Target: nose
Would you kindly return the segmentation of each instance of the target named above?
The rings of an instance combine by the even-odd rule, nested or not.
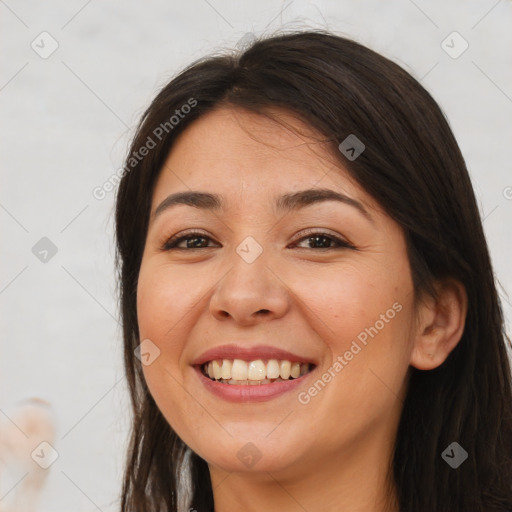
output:
[[[288,289],[275,265],[271,265],[264,251],[255,261],[248,263],[236,253],[232,259],[232,267],[217,284],[210,300],[210,311],[218,320],[225,321],[230,320],[241,325],[250,325],[279,318],[286,314],[290,303],[290,295]]]

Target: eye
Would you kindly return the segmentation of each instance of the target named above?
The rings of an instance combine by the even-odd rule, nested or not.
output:
[[[186,250],[208,248],[204,243],[204,241],[212,240],[211,238],[202,232],[196,231],[191,231],[185,234],[181,233],[182,234],[175,235],[167,240],[162,247],[162,251],[166,251],[174,249],[179,250]],[[185,247],[180,247],[182,242],[187,242]]]
[[[304,247],[307,249],[312,249],[317,248],[326,250],[331,249],[348,248],[352,249],[356,249],[355,246],[339,237],[326,232],[310,230],[311,231],[306,231],[307,235],[300,238],[293,244],[297,245],[298,242],[306,241],[310,242],[308,247]],[[318,246],[313,248],[311,245]],[[331,244],[334,243],[334,246]]]
[[[209,248],[213,246],[208,246],[208,242],[213,239],[201,231],[189,231],[191,232],[175,235],[167,240],[161,248],[163,251],[176,250],[189,250]],[[297,246],[299,242],[306,241],[310,242],[308,247],[302,247],[306,249],[324,249],[322,250],[345,248],[356,249],[353,245],[337,236],[321,231],[310,230],[306,232],[307,234],[293,243]],[[181,246],[183,242],[185,242],[186,246]]]

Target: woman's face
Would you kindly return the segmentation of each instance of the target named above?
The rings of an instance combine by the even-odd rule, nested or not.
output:
[[[163,415],[183,441],[211,465],[229,471],[279,471],[283,474],[311,470],[327,461],[346,461],[368,450],[389,455],[398,423],[413,344],[413,288],[403,232],[349,176],[323,145],[306,136],[309,128],[284,111],[279,116],[301,132],[302,136],[267,118],[238,109],[221,108],[197,120],[179,137],[159,176],[152,201],[151,218],[138,281],[137,303],[144,375],[149,389]],[[209,196],[179,201],[169,199],[172,194],[193,192],[218,196],[218,206]],[[202,374],[203,362],[212,361],[213,379]],[[186,236],[190,238],[167,244],[169,238]]]

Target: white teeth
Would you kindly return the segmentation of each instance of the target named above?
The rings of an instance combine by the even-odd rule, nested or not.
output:
[[[280,362],[280,374],[281,378],[286,380],[290,377],[291,371],[291,362],[289,361],[284,360]]]
[[[247,380],[248,376],[248,367],[247,362],[239,359],[235,359],[232,366],[231,373],[231,378],[235,380]]]
[[[213,360],[203,365],[203,373],[213,379],[227,384],[244,385],[253,385],[266,384],[277,381],[279,382],[298,378],[309,372],[311,368],[309,363],[292,362],[287,360],[281,360],[271,359],[267,361],[260,359],[248,362],[240,359],[229,360],[225,359],[222,360]]]
[[[224,359],[222,363],[221,375],[223,379],[231,379],[232,363],[232,361]]]
[[[279,377],[280,377],[280,370],[279,363],[276,359],[272,359],[268,361],[267,366],[267,378],[271,379],[275,379]]]
[[[213,377],[217,380],[221,379],[222,377],[222,361],[214,360],[212,363],[214,375]]]
[[[293,364],[292,362],[290,374],[292,378],[298,378],[300,375],[300,363],[296,362],[294,362]]]
[[[262,360],[258,360],[249,362],[248,371],[248,380],[256,380],[263,381],[266,376],[267,370],[266,366]]]

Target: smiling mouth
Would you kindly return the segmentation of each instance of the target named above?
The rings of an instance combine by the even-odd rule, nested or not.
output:
[[[283,382],[300,378],[313,370],[315,365],[311,363],[292,362],[287,360],[280,360],[274,359],[264,360],[260,359],[249,361],[238,359],[216,359],[203,364],[200,366],[202,374],[214,381],[230,385],[255,385],[270,384],[276,382]]]

